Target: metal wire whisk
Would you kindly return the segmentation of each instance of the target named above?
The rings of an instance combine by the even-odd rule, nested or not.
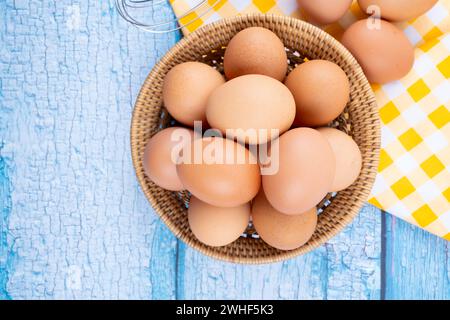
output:
[[[193,5],[191,9],[184,13],[173,19],[159,22],[154,21],[157,17],[159,11],[167,6],[168,2],[167,0],[115,0],[116,7],[121,17],[133,25],[147,32],[154,33],[167,33],[179,30],[193,23],[212,10],[216,4],[218,4],[220,0],[216,0],[213,4],[208,4],[208,0],[198,0],[196,4]],[[136,17],[137,13],[142,15],[142,10],[148,10],[151,15],[152,23],[147,23]],[[185,23],[181,23],[186,17],[196,11],[197,16]]]

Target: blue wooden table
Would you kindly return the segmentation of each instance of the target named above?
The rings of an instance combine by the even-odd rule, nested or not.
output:
[[[254,266],[235,265],[214,260],[202,255],[176,239],[154,213],[138,186],[131,162],[129,140],[130,120],[134,102],[143,81],[155,63],[178,39],[178,34],[152,35],[130,26],[119,17],[112,1],[73,1],[0,0],[0,299],[69,299],[73,298],[196,299],[450,299],[450,262],[449,243],[367,205],[356,220],[339,235],[312,253],[282,263]],[[157,16],[171,17],[172,11],[167,5]]]

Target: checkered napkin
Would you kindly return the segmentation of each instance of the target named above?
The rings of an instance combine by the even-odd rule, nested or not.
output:
[[[441,0],[425,15],[406,23],[398,24],[416,48],[415,53],[416,58],[414,68],[405,78],[382,86],[374,85],[382,123],[382,146],[379,171],[369,202],[386,211],[450,241],[450,68],[450,0]],[[288,15],[303,19],[303,14],[294,0],[209,0],[200,6],[201,0],[172,0],[171,4],[182,25],[187,25],[183,30],[184,34],[188,34],[204,24],[226,17],[257,12]],[[365,17],[356,3],[354,3],[348,13],[337,23],[325,27],[324,30],[339,39],[345,29],[355,21]],[[193,12],[185,14],[193,8],[197,8]]]

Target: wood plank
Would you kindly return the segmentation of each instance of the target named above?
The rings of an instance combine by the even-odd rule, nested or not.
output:
[[[380,257],[381,243],[380,239],[381,225],[381,218],[379,210],[367,204],[353,223],[340,234],[323,246],[304,256],[280,263],[252,266],[236,265],[211,259],[188,247],[184,244],[180,245],[179,254],[177,289],[177,298],[184,299],[334,299],[380,299]]]
[[[14,256],[10,246],[7,241],[7,236],[8,232],[7,227],[11,210],[11,204],[9,179],[6,170],[6,164],[1,155],[2,153],[2,144],[0,144],[0,300],[9,300],[11,298],[7,290],[7,283],[11,269]]]
[[[31,299],[54,298],[175,298],[175,274],[176,240],[155,216],[138,186],[131,162],[129,142],[129,128],[132,108],[140,86],[153,65],[177,40],[174,34],[154,36],[132,27],[118,16],[112,0],[83,2],[61,1],[0,1],[1,28],[0,67],[1,90],[0,95],[0,144],[3,170],[0,176],[1,193],[0,294],[2,298]],[[168,7],[160,15],[173,16]]]
[[[386,254],[385,259],[386,263],[384,272],[385,276],[386,289],[383,295],[386,299],[443,299],[447,300],[450,299],[450,255],[449,251],[450,247],[449,242],[410,224],[400,219],[387,214],[385,218],[386,239],[385,240]]]

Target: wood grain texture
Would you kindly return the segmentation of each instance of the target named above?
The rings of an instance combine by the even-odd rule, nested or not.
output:
[[[353,223],[340,234],[321,247],[309,254],[281,263],[266,265],[248,266],[231,264],[210,259],[182,244],[179,250],[177,298],[186,299],[338,299],[380,299],[380,261],[381,243],[380,239],[381,225],[381,217],[378,210],[367,204]]]
[[[439,238],[419,228],[386,213],[385,219],[386,238],[385,251],[385,288],[384,299],[431,299],[446,300],[450,299],[450,250],[449,242]]]
[[[170,34],[156,37],[130,26],[117,15],[113,1],[4,1],[0,2],[0,76],[1,80],[0,121],[0,211],[1,215],[0,268],[0,297],[17,299],[68,298],[175,298],[175,272],[176,240],[159,221],[139,189],[131,163],[129,143],[130,118],[134,100],[143,81],[153,65],[176,41],[176,35]],[[159,14],[172,15],[169,7]]]

